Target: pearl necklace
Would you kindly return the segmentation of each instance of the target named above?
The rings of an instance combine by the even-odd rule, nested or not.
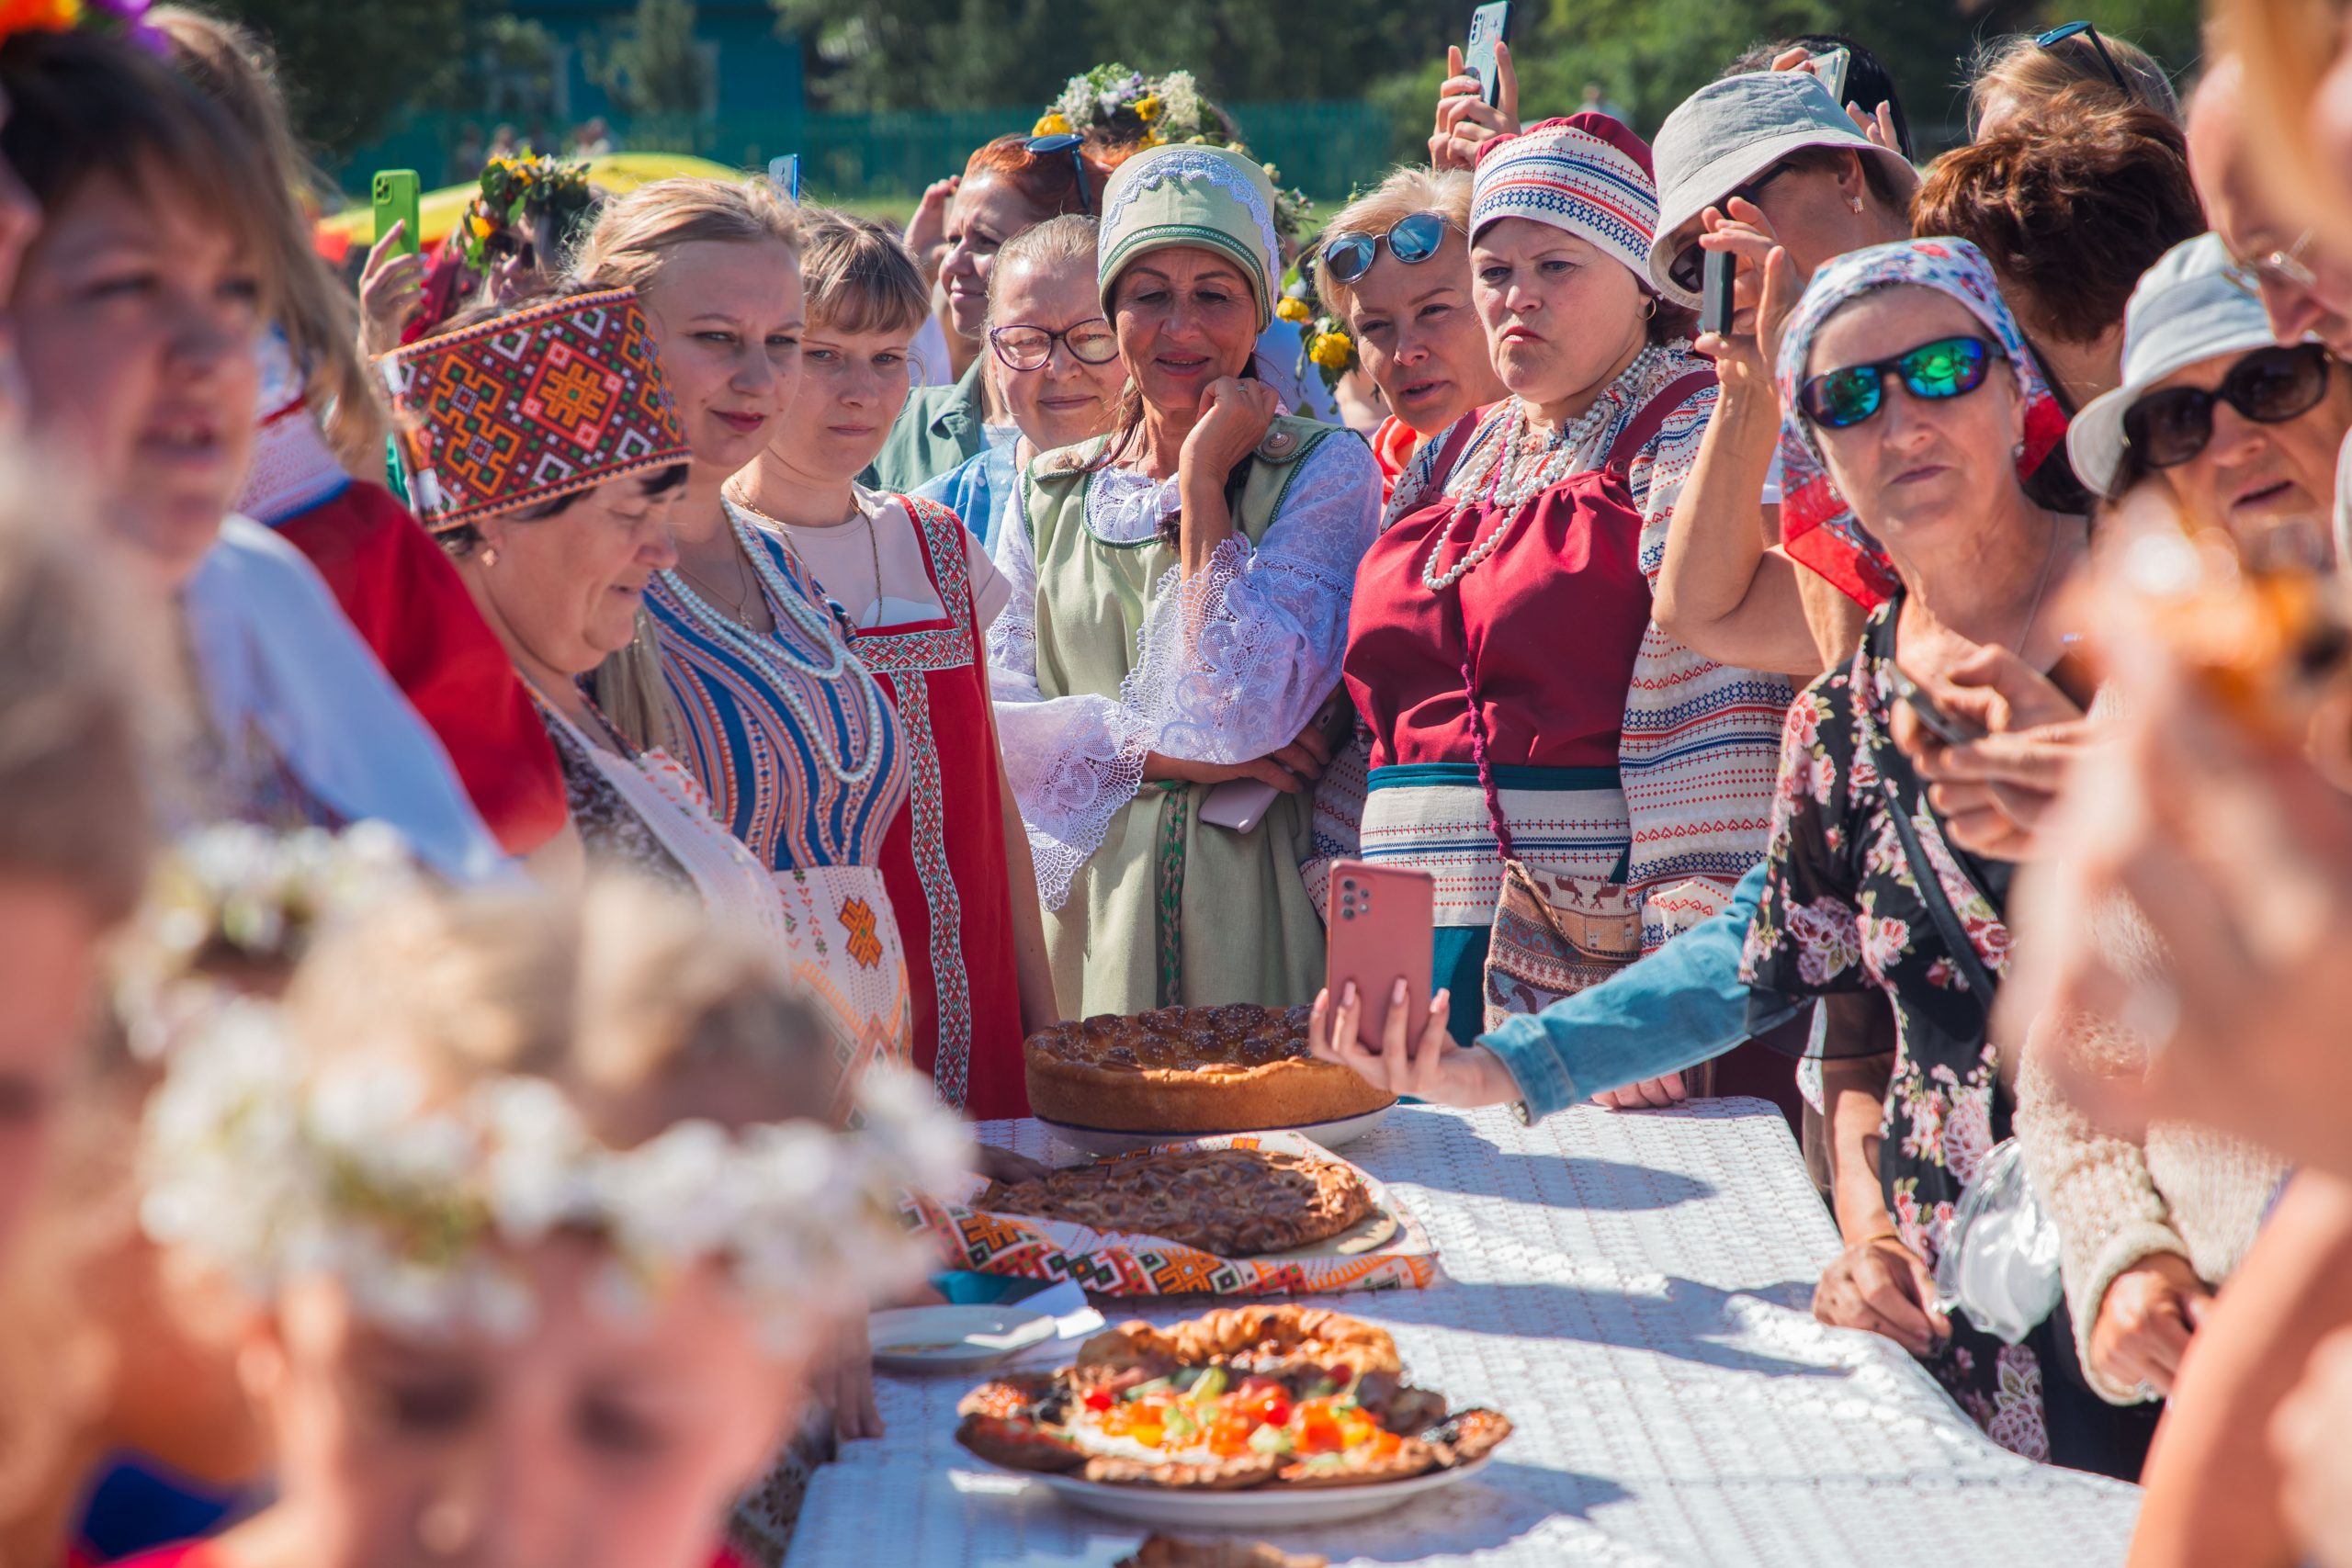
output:
[[[728,646],[758,666],[783,666],[786,671],[823,682],[852,683],[863,700],[866,754],[854,767],[845,760],[850,737],[843,735],[837,749],[831,739],[832,726],[820,722],[789,677],[769,682],[800,726],[817,759],[830,775],[844,787],[862,787],[874,780],[885,755],[884,717],[878,683],[849,649],[831,620],[781,578],[766,550],[735,502],[722,497],[722,504],[738,540],[775,611],[831,655],[823,660],[806,658],[778,636],[757,635],[717,610],[693,591],[674,570],[661,573],[665,586]]]
[[[1618,411],[1619,402],[1605,390],[1575,422],[1555,432],[1541,448],[1540,459],[1530,466],[1519,461],[1532,432],[1524,401],[1514,399],[1494,437],[1483,444],[1446,488],[1458,495],[1453,515],[1481,499],[1496,514],[1494,525],[1455,564],[1441,572],[1436,565],[1451,531],[1451,521],[1438,531],[1420,574],[1424,586],[1433,593],[1452,587],[1497,551],[1522,509],[1538,495],[1584,468],[1585,448]],[[1619,378],[1618,385],[1637,378],[1658,350],[1645,347]]]

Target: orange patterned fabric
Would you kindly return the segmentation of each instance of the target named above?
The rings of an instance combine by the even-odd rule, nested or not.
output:
[[[614,478],[683,462],[688,455],[684,434],[662,375],[658,353],[634,290],[621,289],[567,297],[402,348],[382,359],[409,473],[410,494],[421,520],[437,533],[481,517],[583,491]]]

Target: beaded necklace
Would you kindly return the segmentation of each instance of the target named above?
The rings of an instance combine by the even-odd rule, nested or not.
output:
[[[1640,382],[1664,355],[1656,345],[1645,347],[1620,376],[1578,418],[1536,446],[1525,403],[1514,399],[1495,435],[1472,455],[1446,488],[1456,495],[1453,513],[1457,516],[1473,504],[1483,502],[1495,513],[1492,526],[1452,566],[1441,571],[1437,565],[1452,526],[1439,528],[1420,573],[1423,585],[1434,594],[1451,587],[1497,552],[1522,509],[1538,496],[1584,468],[1586,449],[1622,405],[1612,394],[1616,387]]]
[[[875,778],[884,756],[884,719],[878,685],[841,639],[831,620],[784,581],[736,502],[721,498],[726,514],[775,611],[831,653],[825,660],[805,658],[777,637],[757,635],[716,609],[695,592],[675,570],[661,573],[666,587],[723,642],[756,665],[783,668],[787,676],[769,683],[794,716],[828,773],[845,787],[863,787]],[[865,732],[868,742],[864,758],[853,766],[844,759],[849,738],[843,734],[837,750],[831,724],[820,724],[791,678],[794,673],[831,683],[852,674],[865,707]]]

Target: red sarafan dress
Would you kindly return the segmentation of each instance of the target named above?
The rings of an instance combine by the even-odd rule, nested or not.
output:
[[[917,1066],[930,1075],[942,1100],[977,1120],[1027,1116],[1021,1014],[997,738],[967,552],[968,532],[953,512],[933,501],[899,497],[913,522],[927,573],[944,613],[940,618],[857,629],[851,649],[889,692],[900,720],[911,795],[884,840],[881,867],[904,942],[913,1004],[912,1054]]]
[[[328,449],[289,367],[273,364],[265,351],[265,407],[270,410],[258,431],[253,467],[236,510],[278,532],[304,554],[325,580],[345,615],[413,708],[442,742],[469,796],[500,845],[511,854],[528,854],[557,836],[567,821],[565,792],[553,748],[504,649],[480,613],[452,562],[420,524],[387,490],[350,478]]]

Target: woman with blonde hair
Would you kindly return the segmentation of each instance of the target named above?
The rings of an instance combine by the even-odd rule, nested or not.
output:
[[[295,976],[284,1005],[232,1008],[175,1053],[151,1110],[141,1154],[146,1228],[243,1314],[240,1361],[255,1401],[280,1435],[276,1498],[222,1536],[140,1560],[154,1568],[345,1568],[424,1559],[492,1568],[560,1562],[582,1568],[706,1568],[741,1561],[720,1542],[721,1520],[808,1400],[808,1367],[835,1324],[922,1279],[926,1249],[894,1224],[897,1190],[948,1179],[961,1139],[919,1091],[876,1074],[857,1097],[861,1131],[835,1132],[832,1054],[821,1025],[744,934],[639,883],[604,881],[571,897],[517,892],[400,897],[328,931]]]
[[[1021,1047],[1024,1034],[1060,1021],[1027,847],[1001,759],[983,637],[1011,592],[973,532],[938,502],[868,490],[855,482],[877,454],[909,388],[909,344],[923,318],[925,294],[919,269],[896,236],[877,225],[837,212],[804,214],[802,263],[808,304],[803,374],[789,413],[726,497],[732,525],[775,566],[788,561],[847,615],[850,652],[882,682],[904,737],[909,804],[866,841],[878,847],[884,908],[897,911],[912,1006],[911,1055],[946,1102],[981,1119],[1027,1114]],[[717,728],[723,705],[741,700],[696,671],[693,683],[673,683],[695,728]],[[712,759],[741,772],[742,758]]]
[[[808,317],[801,276],[801,214],[763,186],[679,178],[645,186],[605,209],[574,265],[583,284],[639,288],[687,440],[687,482],[672,513],[677,559],[654,574],[646,599],[659,649],[636,706],[653,716],[648,740],[673,747],[724,824],[764,866],[795,919],[787,964],[826,1009],[843,1061],[905,1057],[910,1024],[904,942],[881,870],[882,842],[907,800],[909,761],[899,719],[882,685],[854,653],[821,587],[799,558],[731,504],[725,487],[777,437],[801,382]]]
[[[1404,166],[1337,213],[1323,231],[1313,256],[1314,283],[1319,297],[1345,321],[1361,367],[1383,393],[1390,412],[1370,440],[1388,491],[1421,448],[1466,415],[1508,395],[1489,356],[1485,333],[1473,302],[1468,236],[1473,181],[1464,170]]]
[[[2160,62],[2130,40],[2104,35],[2089,22],[2075,22],[2037,34],[2019,34],[1981,44],[1971,64],[1968,104],[1972,140],[1995,133],[2019,113],[2084,83],[2111,89],[2116,99],[2154,111],[2177,123],[2182,109],[2169,76]]]

